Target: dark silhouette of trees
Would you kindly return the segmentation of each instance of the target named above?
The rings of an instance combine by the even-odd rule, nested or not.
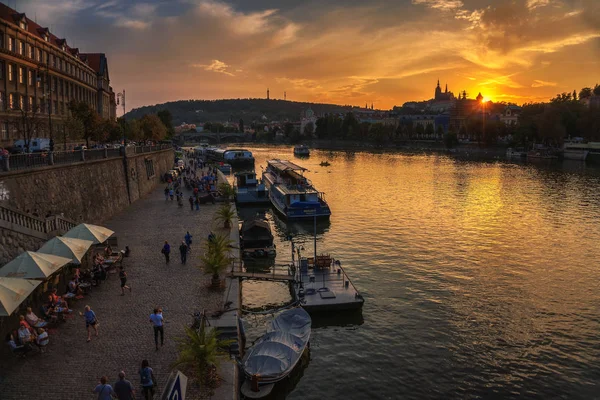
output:
[[[174,131],[173,120],[171,112],[167,109],[159,110],[156,114],[161,121],[162,123],[165,127],[167,131],[167,133],[166,137],[169,138],[173,136],[174,135]]]

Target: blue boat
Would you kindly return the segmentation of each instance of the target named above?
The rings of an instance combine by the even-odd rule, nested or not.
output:
[[[314,188],[312,184],[303,174],[306,169],[288,161],[275,159],[267,161],[267,167],[263,174],[263,181],[269,191],[269,198],[273,206],[280,214],[289,219],[318,218],[329,218],[331,214],[330,208],[324,198],[324,193],[320,192]]]

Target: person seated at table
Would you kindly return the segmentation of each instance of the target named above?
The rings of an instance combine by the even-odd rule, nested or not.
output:
[[[74,277],[75,282],[79,285],[80,284],[81,276],[80,268],[75,268]]]
[[[110,245],[108,243],[104,250],[104,253],[106,257],[108,257],[112,255],[112,249]]]
[[[57,289],[55,288],[53,288],[50,295],[54,301],[55,305],[61,307],[67,308],[68,309],[69,307],[65,299],[60,296],[57,295]]]
[[[6,341],[10,348],[12,352],[16,353],[16,354],[20,353],[24,354],[31,350],[28,346],[20,345],[15,342],[14,337],[13,335],[9,333],[6,337]]]
[[[43,304],[40,308],[42,315],[44,319],[49,322],[55,322],[58,320],[58,316],[55,313],[53,308],[52,308],[47,304]]]
[[[21,326],[25,326],[30,332],[33,336],[36,336],[37,334],[36,330],[27,322],[24,315],[20,315],[19,318],[19,325]]]
[[[34,339],[33,335],[31,333],[27,327],[23,324],[21,324],[17,332],[18,334],[19,342],[23,345],[27,345],[31,343]]]
[[[76,278],[74,275],[71,280],[68,284],[68,292],[74,295],[82,295],[83,293],[82,289],[80,288],[78,283],[76,282]]]
[[[49,342],[49,338],[48,333],[42,328],[38,328],[38,333],[35,344],[36,343],[38,347],[43,347],[47,346]]]
[[[102,257],[100,253],[97,253],[94,259],[94,265],[102,265],[104,262],[104,257]]]
[[[41,328],[47,325],[47,322],[37,317],[33,312],[30,306],[27,309],[27,314],[25,315],[25,319],[29,324],[31,326],[35,328]]]

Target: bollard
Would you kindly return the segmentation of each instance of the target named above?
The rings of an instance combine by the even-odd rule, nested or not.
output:
[[[105,159],[108,158],[108,149],[106,148],[104,148],[104,157]]]
[[[48,164],[50,165],[54,165],[54,154],[53,152],[49,152],[48,155]]]
[[[85,151],[86,150],[82,149],[81,148],[80,161],[85,161]]]
[[[259,392],[259,384],[258,386],[259,379],[258,375],[253,375],[251,379],[251,390],[254,392]]]

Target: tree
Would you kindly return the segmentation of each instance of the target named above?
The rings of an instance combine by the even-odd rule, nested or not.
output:
[[[598,84],[596,84],[593,90],[593,94],[597,96],[600,96],[600,85]]]
[[[592,89],[589,87],[583,87],[579,93],[579,98],[580,100],[585,99],[592,97],[593,93]]]
[[[68,107],[73,118],[81,122],[83,129],[82,138],[86,139],[86,144],[89,148],[89,140],[101,141],[103,138],[103,132],[99,129],[100,125],[100,118],[96,111],[88,104],[84,102],[78,102],[74,100],[70,102]]]
[[[444,129],[442,125],[440,124],[438,124],[436,128],[436,138],[439,139],[443,138],[444,136]]]
[[[242,133],[246,132],[245,131],[244,123],[243,119],[240,118],[239,123],[239,131]]]
[[[23,138],[24,143],[23,147],[26,152],[29,152],[31,140],[46,130],[48,126],[46,122],[45,114],[41,114],[38,106],[26,104],[12,104],[12,109],[11,116],[7,120],[8,124]]]
[[[67,146],[67,139],[77,141],[83,137],[83,132],[84,128],[83,124],[80,120],[73,117],[73,116],[69,116],[64,120],[63,139],[64,149],[66,152]]]
[[[312,136],[314,132],[314,126],[313,122],[308,122],[304,127],[304,133],[303,131],[304,136],[311,138]]]
[[[172,118],[172,115],[170,111],[166,109],[164,109],[157,112],[157,115],[160,120],[165,127],[167,132],[165,136],[167,138],[171,138],[174,134],[174,130]]]
[[[417,124],[416,129],[415,127],[415,132],[418,138],[422,138],[425,132],[425,130],[422,124]]]
[[[167,130],[166,128],[158,116],[153,114],[147,114],[140,120],[140,124],[142,136],[143,140],[149,140],[156,141],[163,140],[167,135]]]
[[[355,116],[353,112],[348,112],[345,116],[342,125],[342,138],[352,138],[358,135],[359,129],[359,123]]]
[[[455,132],[453,131],[449,131],[448,133],[444,135],[444,141],[446,148],[450,149],[458,145],[458,138]]]

